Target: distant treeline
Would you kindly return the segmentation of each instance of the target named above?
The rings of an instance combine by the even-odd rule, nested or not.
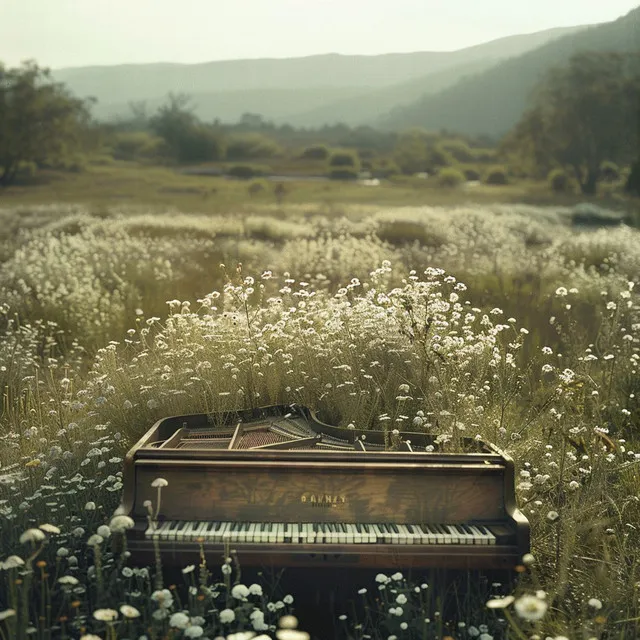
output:
[[[368,126],[352,127],[342,124],[313,129],[271,124],[258,114],[245,113],[237,123],[202,122],[194,113],[189,96],[170,94],[165,104],[150,114],[144,102],[130,104],[131,116],[112,123],[96,122],[91,116],[92,102],[76,99],[64,85],[53,82],[49,73],[32,62],[11,70],[0,66],[0,185],[12,184],[20,175],[46,168],[81,170],[85,162],[108,163],[117,160],[162,164],[220,163],[222,170],[244,178],[270,172],[267,163],[277,165],[280,172],[307,173],[320,171],[338,179],[356,178],[363,171],[379,177],[447,172],[449,184],[491,176],[494,183],[505,184],[510,177],[548,179],[557,191],[579,187],[583,193],[595,193],[599,181],[626,178],[630,190],[637,189],[638,132],[640,84],[640,54],[588,52],[574,56],[566,66],[554,68],[544,77],[530,98],[530,108],[502,141],[486,136],[469,137],[444,130],[428,131],[418,128],[400,132],[378,130]]]

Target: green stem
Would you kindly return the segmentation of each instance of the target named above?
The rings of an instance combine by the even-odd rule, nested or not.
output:
[[[505,618],[509,623],[509,624],[515,632],[517,636],[521,640],[528,640],[528,636],[520,629],[510,612],[505,608],[503,612]]]

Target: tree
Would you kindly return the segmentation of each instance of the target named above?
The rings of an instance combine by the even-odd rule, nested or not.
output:
[[[17,68],[6,68],[0,64],[0,187],[6,187],[14,181],[21,165],[28,162],[38,165],[55,163],[81,148],[86,139],[84,135],[89,125],[89,105],[91,100],[81,100],[72,96],[62,84],[51,81],[49,70],[40,67],[32,60]]]
[[[224,140],[216,127],[203,125],[193,113],[193,108],[189,106],[190,98],[182,94],[169,94],[167,103],[160,108],[150,121],[150,127],[154,133],[164,139],[175,161],[180,163],[187,162],[201,162],[221,159],[224,155]]]
[[[423,172],[427,170],[429,162],[428,148],[437,137],[421,129],[413,129],[403,132],[399,137],[394,152],[394,160],[404,174],[411,174],[419,172]]]
[[[546,175],[551,168],[559,166],[573,172],[584,194],[595,194],[603,161],[607,160],[626,165],[632,158],[638,147],[638,109],[640,94],[640,53],[584,52],[573,56],[566,67],[552,69],[534,91],[534,104],[503,142],[502,151],[519,154],[533,164],[538,173]]]

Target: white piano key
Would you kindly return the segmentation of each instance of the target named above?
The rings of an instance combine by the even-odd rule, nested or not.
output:
[[[278,523],[276,527],[276,543],[284,543],[284,529],[285,525],[282,523]]]
[[[374,544],[383,542],[383,537],[382,532],[377,525],[373,524],[368,524],[370,525],[365,525],[365,529],[368,536],[368,543]]]
[[[458,525],[457,528],[462,530],[466,534],[467,538],[467,544],[481,544],[481,541],[477,537],[477,536],[471,529],[468,525],[462,524],[464,525]]]
[[[214,540],[218,542],[228,542],[230,537],[231,522],[223,522],[221,528],[215,533]]]
[[[428,544],[428,537],[426,533],[421,529],[419,525],[411,525],[410,527],[413,532],[415,537],[414,540],[414,544]]]
[[[413,532],[408,525],[397,525],[400,532],[404,538],[404,544],[413,544],[415,540],[414,541],[415,536]]]
[[[398,537],[397,544],[407,544],[408,540],[407,539],[406,531],[402,525],[393,524],[392,526],[394,530]]]
[[[438,525],[429,525],[429,529],[431,533],[435,536],[435,544],[443,544],[445,543],[444,536],[443,532],[436,526]]]
[[[487,544],[491,545],[495,545],[496,543],[496,538],[487,527],[479,525],[476,525],[476,527],[485,537],[486,535]]]
[[[190,539],[190,534],[192,530],[196,524],[196,522],[191,521],[186,523],[186,525],[181,528],[176,535],[176,540],[186,540]]]
[[[292,523],[292,540],[291,540],[293,544],[298,544],[299,542],[299,534],[298,523]]]
[[[277,541],[277,524],[275,523],[271,523],[269,532],[268,533],[268,539],[269,543],[275,544]]]
[[[166,539],[171,540],[177,540],[177,537],[182,527],[182,523],[178,522],[172,523],[172,527],[168,530],[166,535]]]
[[[156,528],[154,524],[150,528],[152,531],[151,535],[153,539],[158,539],[163,537],[166,532],[170,527],[173,521],[166,521],[162,523],[159,523]]]
[[[451,537],[450,544],[466,544],[467,541],[466,536],[461,533],[455,526],[451,525],[444,525],[445,533],[448,533]]]

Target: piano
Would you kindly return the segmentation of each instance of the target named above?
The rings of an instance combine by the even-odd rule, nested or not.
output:
[[[116,513],[128,514],[136,524],[127,533],[127,545],[134,561],[152,561],[155,546],[159,546],[164,564],[185,566],[202,552],[219,558],[234,549],[241,567],[302,567],[323,566],[377,569],[391,568],[513,569],[529,550],[529,523],[516,506],[513,460],[493,445],[468,438],[461,439],[463,452],[451,452],[436,436],[417,432],[388,433],[338,427],[323,423],[315,412],[296,406],[274,406],[223,414],[182,415],[159,420],[129,451],[124,462],[122,503]],[[159,516],[150,524],[145,501],[150,501],[155,514],[159,491],[151,485],[156,478],[163,478],[169,483],[161,489]]]

